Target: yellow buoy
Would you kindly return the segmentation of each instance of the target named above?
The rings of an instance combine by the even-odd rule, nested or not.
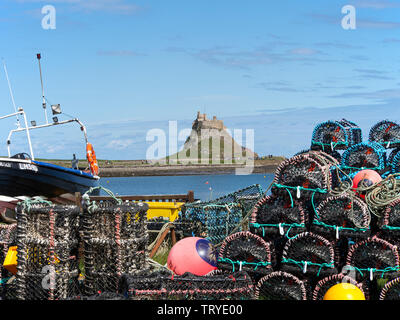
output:
[[[364,295],[362,291],[356,286],[352,284],[348,283],[340,283],[333,286],[328,290],[324,296],[323,300],[366,300]]]

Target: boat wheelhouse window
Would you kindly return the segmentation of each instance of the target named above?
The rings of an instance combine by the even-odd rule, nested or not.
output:
[[[14,155],[10,158],[19,159],[31,159],[31,156],[29,154],[25,153],[18,153]]]

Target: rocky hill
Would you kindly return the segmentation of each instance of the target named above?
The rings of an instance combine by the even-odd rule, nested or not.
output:
[[[195,164],[231,164],[246,163],[247,160],[254,160],[258,159],[258,155],[251,150],[244,147],[237,143],[231,135],[229,131],[224,125],[223,121],[218,119],[214,115],[213,119],[208,119],[206,114],[202,114],[198,111],[197,116],[192,125],[192,129],[190,134],[186,140],[182,149],[176,154],[167,157],[168,163]]]

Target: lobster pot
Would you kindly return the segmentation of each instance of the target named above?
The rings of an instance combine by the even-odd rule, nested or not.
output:
[[[116,300],[127,300],[127,298],[123,295],[118,293],[112,292],[102,292],[89,296],[78,295],[67,300],[97,300],[106,301],[111,300],[109,301]]]
[[[307,300],[307,295],[306,282],[300,279],[294,275],[286,272],[280,271],[275,271],[265,276],[258,281],[256,285],[255,292],[255,299],[260,300],[270,300],[274,301],[289,300],[293,300],[298,301],[303,300]]]
[[[1,264],[0,285],[0,295],[1,299],[9,299],[15,297],[15,292],[10,290],[11,288],[8,282],[13,275],[8,270],[3,267],[3,263],[8,251],[9,247],[16,245],[16,223],[8,225],[9,224],[0,224],[0,260]]]
[[[383,216],[378,224],[382,235],[382,238],[386,239],[390,239],[393,243],[399,243],[400,239],[400,199],[398,199],[386,206]]]
[[[303,208],[303,204],[295,200],[292,202],[287,193],[282,195],[270,195],[263,198],[254,206],[250,221],[250,230],[255,234],[261,237],[265,240],[269,241],[286,236],[291,238],[295,235],[306,231],[307,216]]]
[[[371,234],[370,225],[371,217],[366,204],[361,199],[344,194],[344,195],[330,197],[324,201],[316,208],[316,212],[311,227],[311,231],[314,233],[319,234],[330,240],[338,240],[342,238],[366,238]]]
[[[382,289],[379,296],[379,300],[400,300],[400,276],[396,278],[387,282]]]
[[[272,266],[273,254],[271,248],[271,244],[265,241],[260,237],[248,231],[233,234],[225,239],[221,246],[218,261],[218,268],[234,272],[238,270],[241,271],[246,271],[253,279],[258,276],[267,274],[272,272]]]
[[[335,257],[333,244],[323,237],[309,232],[305,232],[294,237],[287,241],[283,251],[281,265],[281,270],[291,273],[303,279],[313,279],[322,278],[337,273],[337,269],[335,267]]]
[[[388,166],[390,166],[390,172],[394,174],[395,173],[399,173],[400,171],[400,148],[395,148],[390,154],[388,160]]]
[[[348,270],[352,270],[356,273],[356,278],[361,281],[365,280],[371,282],[376,279],[383,278],[391,279],[399,276],[399,255],[396,247],[387,241],[374,236],[373,237],[356,243],[350,247],[348,252],[346,266]]]
[[[214,203],[219,204],[239,203],[242,207],[243,213],[244,215],[251,210],[263,195],[263,190],[259,184],[255,184],[245,188],[216,199],[217,200],[213,200]]]
[[[379,144],[385,148],[389,149],[390,148],[396,148],[400,147],[400,126],[396,123],[392,121],[384,120],[374,125],[371,129],[369,135],[369,141],[374,142]]]
[[[117,292],[121,275],[125,273],[130,274],[142,269],[146,266],[146,249],[148,242],[148,234],[145,222],[148,205],[144,203],[131,203],[115,204],[108,202],[104,202],[84,207],[83,222],[84,257],[85,267],[85,295],[92,295],[99,291],[102,292]]]
[[[314,201],[326,194],[332,185],[332,175],[330,169],[333,166],[338,165],[337,160],[325,153],[312,151],[307,153],[301,154],[284,161],[280,164],[276,170],[272,188],[271,189],[272,193],[277,195],[288,194],[290,198],[305,201],[310,200]]]
[[[218,273],[218,272],[203,276],[197,276],[190,273],[186,273],[181,276],[172,275],[170,272],[164,270],[160,271],[154,271],[146,270],[133,275],[124,275],[121,279],[121,292],[131,300],[249,300],[254,298],[254,289],[250,276],[245,272],[236,272],[232,274]]]
[[[17,299],[28,300],[60,300],[76,295],[78,290],[78,223],[79,207],[69,205],[55,205],[48,203],[31,204],[23,202],[17,206],[17,245],[18,249],[17,254],[16,295]]]
[[[217,204],[210,202],[206,203],[195,203],[185,204],[183,210],[186,219],[195,224],[201,223],[196,236],[204,237],[215,245],[221,243],[224,239],[236,229],[240,232],[242,228],[240,224],[242,220],[242,206],[238,203]]]
[[[312,136],[311,148],[314,150],[320,150],[329,153],[333,152],[335,150],[344,150],[354,145],[362,142],[362,134],[361,129],[354,123],[343,119],[339,121],[328,121],[318,124],[314,129]]]
[[[381,170],[385,169],[386,165],[386,149],[378,143],[374,142],[370,142],[368,143],[361,143],[353,146],[345,151],[342,156],[341,169],[350,174],[354,174],[361,170],[366,169],[377,170]]]
[[[326,293],[330,288],[338,284],[342,283],[346,283],[351,284],[359,288],[363,293],[366,299],[369,300],[368,293],[368,288],[363,283],[359,283],[351,277],[342,273],[338,273],[340,274],[335,274],[322,279],[317,283],[312,293],[312,300],[323,300]]]

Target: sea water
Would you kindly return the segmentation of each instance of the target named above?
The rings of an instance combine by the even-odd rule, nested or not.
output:
[[[100,185],[110,190],[116,195],[150,195],[173,194],[186,194],[190,190],[194,191],[194,197],[203,201],[209,201],[255,184],[259,184],[265,192],[272,182],[274,175],[269,174],[236,175],[230,174],[228,175],[202,175],[180,176],[157,176],[135,177],[110,177],[101,178]],[[101,195],[106,195],[102,190]]]

